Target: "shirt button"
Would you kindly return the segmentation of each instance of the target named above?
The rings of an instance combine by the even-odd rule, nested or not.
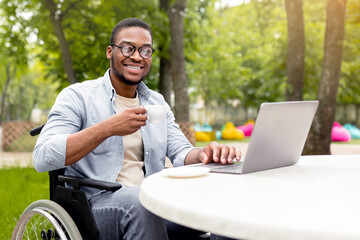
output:
[[[148,152],[145,152],[146,155],[148,155]]]
[[[144,128],[142,128],[143,133],[144,132]]]

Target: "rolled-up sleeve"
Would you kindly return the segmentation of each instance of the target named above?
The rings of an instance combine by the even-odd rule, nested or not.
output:
[[[169,107],[168,106],[167,117],[167,155],[170,159],[174,167],[183,166],[185,161],[185,159],[189,152],[195,148],[192,145],[185,136],[179,127],[179,126],[176,122],[175,124],[175,119],[173,114]]]
[[[66,145],[68,136],[73,133],[79,131],[81,124],[81,114],[82,104],[75,90],[71,88],[66,88],[58,96],[49,114],[47,121],[38,138],[33,153],[33,163],[36,170],[40,172],[53,170],[65,167],[66,151]]]
[[[65,167],[66,150],[66,146],[67,138],[69,134],[57,134],[59,135],[54,135],[44,141],[40,144],[36,145],[33,152],[33,161],[35,169],[39,172],[49,171]]]

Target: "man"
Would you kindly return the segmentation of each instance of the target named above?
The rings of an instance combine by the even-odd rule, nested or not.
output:
[[[113,29],[111,37],[111,44],[107,48],[106,55],[110,62],[110,69],[99,79],[72,85],[64,89],[58,96],[54,105],[49,114],[48,119],[37,141],[33,155],[36,171],[47,171],[66,167],[65,174],[121,183],[125,186],[114,193],[85,189],[99,230],[99,239],[168,239],[166,227],[171,234],[171,229],[176,229],[176,225],[168,222],[154,215],[141,206],[138,199],[139,186],[144,178],[164,168],[166,156],[170,159],[174,167],[202,162],[206,164],[212,161],[225,163],[230,162],[235,158],[240,161],[241,153],[235,148],[212,143],[202,149],[194,148],[182,133],[175,121],[173,114],[161,95],[147,88],[142,81],[148,73],[151,67],[153,50],[152,46],[153,42],[151,29],[145,22],[139,19],[131,18],[119,22]],[[140,106],[149,105],[165,105],[167,109],[166,115],[160,124],[147,124],[146,109]]]

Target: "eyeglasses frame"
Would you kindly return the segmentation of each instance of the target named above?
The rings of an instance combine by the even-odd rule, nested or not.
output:
[[[147,48],[149,46],[136,47],[130,44],[126,44],[131,46],[135,49],[131,55],[127,56],[124,55],[122,51],[122,48],[126,47],[124,46],[120,46],[113,43],[111,44],[110,45],[110,46],[114,46],[119,48],[120,49],[123,56],[126,57],[130,57],[134,54],[136,50],[138,51],[140,56],[144,59],[148,59],[152,57],[152,56],[155,51],[156,50],[151,47],[150,48],[152,49],[152,53],[150,57],[144,58],[141,53],[140,50],[145,47]]]

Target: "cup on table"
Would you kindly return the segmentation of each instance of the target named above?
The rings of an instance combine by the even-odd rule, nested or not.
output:
[[[145,105],[144,108],[145,108],[147,112],[146,114],[148,118],[148,122],[153,124],[160,123],[164,116],[166,110],[165,105]]]

